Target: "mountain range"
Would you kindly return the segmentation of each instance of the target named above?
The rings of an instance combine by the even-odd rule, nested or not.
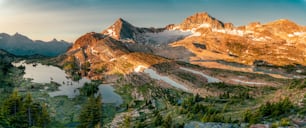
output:
[[[57,56],[66,52],[68,50],[67,49],[73,44],[62,40],[60,41],[59,41],[55,39],[52,40],[47,42],[39,40],[32,40],[25,36],[18,33],[17,33],[13,35],[9,35],[5,33],[0,33],[0,49],[3,49],[12,54],[20,56],[39,55],[47,56],[52,57]]]
[[[67,57],[66,62],[73,60],[77,62],[78,66],[86,65],[90,66],[89,74],[95,74],[94,72],[103,67],[107,73],[112,74],[117,72],[124,73],[133,72],[135,68],[141,65],[147,67],[168,61],[183,61],[189,63],[211,68],[218,68],[239,71],[254,72],[259,69],[255,66],[282,66],[295,65],[306,66],[306,27],[297,24],[289,20],[284,19],[278,20],[268,23],[262,24],[258,22],[254,22],[244,26],[235,27],[232,23],[224,23],[204,12],[200,12],[188,17],[181,24],[171,24],[161,28],[145,28],[137,27],[120,18],[112,25],[108,28],[100,33],[91,32],[80,37],[66,53]],[[306,72],[303,70],[298,72]]]
[[[55,40],[47,42],[35,41],[17,33],[11,36],[4,33],[0,34],[0,116],[0,127],[27,126],[31,124],[28,118],[20,118],[20,121],[16,121],[16,116],[29,117],[34,113],[35,121],[37,113],[44,116],[37,121],[45,121],[44,126],[57,127],[146,127],[183,127],[187,128],[202,127],[282,127],[306,127],[306,39],[306,27],[285,19],[278,20],[267,23],[254,22],[243,26],[235,26],[231,23],[225,23],[211,16],[205,12],[200,12],[188,17],[178,24],[170,24],[160,28],[150,28],[138,27],[120,18],[107,28],[98,32],[90,32],[81,36],[73,43]],[[16,108],[11,101],[19,101],[21,111],[16,114],[10,114],[11,108]],[[48,109],[35,112],[38,105]],[[22,111],[29,105],[35,108],[28,107],[29,112]],[[31,92],[35,102],[31,105]],[[22,96],[17,95],[18,89]]]

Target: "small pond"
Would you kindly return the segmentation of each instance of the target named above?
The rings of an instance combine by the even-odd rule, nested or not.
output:
[[[60,84],[58,91],[51,92],[47,93],[52,97],[59,96],[66,96],[69,98],[73,98],[80,94],[79,89],[80,88],[86,83],[90,83],[91,82],[88,78],[83,78],[78,81],[74,81],[68,77],[68,75],[61,69],[57,67],[53,66],[41,65],[43,64],[38,63],[32,64],[30,63],[28,64],[23,61],[21,61],[16,63],[12,63],[15,67],[22,66],[20,65],[25,66],[25,73],[24,78],[27,78],[32,79],[32,82],[39,83],[49,83],[52,81],[57,83]],[[103,103],[114,103],[117,105],[119,105],[123,103],[121,96],[114,92],[115,89],[113,88],[111,84],[101,84],[99,87],[99,92],[102,96]]]

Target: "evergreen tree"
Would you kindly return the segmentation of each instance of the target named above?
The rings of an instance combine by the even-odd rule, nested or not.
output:
[[[80,121],[80,125],[77,127],[83,128],[87,128],[100,127],[102,124],[102,119],[101,121],[102,113],[102,108],[101,95],[100,95],[96,98],[93,96],[89,97],[88,102],[83,107],[79,116]]]
[[[202,118],[201,121],[204,122],[209,122],[210,120],[210,115],[206,113]]]
[[[46,128],[50,122],[51,120],[50,116],[47,110],[47,106],[43,104],[41,107],[40,116],[40,118],[38,120],[38,126],[41,126],[42,128]]]
[[[163,120],[162,115],[161,117],[160,113],[158,113],[155,115],[154,124],[156,126],[160,126],[162,124]]]
[[[4,102],[1,108],[1,115],[5,118],[3,122],[7,124],[3,124],[12,127],[22,127],[23,123],[21,118],[20,120],[19,112],[22,104],[21,99],[22,98],[18,96],[18,91],[15,89],[10,97],[5,101]]]
[[[42,107],[39,103],[35,103],[30,93],[27,94],[24,98],[20,96],[18,96],[18,92],[19,91],[15,90],[14,91],[10,97],[2,104],[0,112],[1,121],[0,122],[2,126],[7,127],[12,127],[16,128],[23,127],[32,127],[36,126],[41,127],[47,127],[48,123],[50,122],[50,118],[48,113],[46,107]],[[38,123],[42,121],[45,123]]]
[[[171,128],[172,124],[172,118],[170,114],[168,114],[164,120],[163,119],[163,123],[162,126],[166,128]]]
[[[137,121],[135,127],[136,128],[141,128],[145,127],[144,123],[140,122],[142,121]]]
[[[28,125],[26,126],[30,127],[34,125],[34,120],[33,122],[34,118],[33,120],[34,114],[33,115],[34,111],[32,108],[33,108],[33,101],[32,97],[30,93],[27,93],[26,97],[25,98],[24,103],[23,103],[21,112],[23,116],[27,119],[24,120],[27,120]]]
[[[84,85],[80,90],[81,95],[87,96],[91,96],[97,93],[99,89],[98,86],[100,85],[97,83],[94,82],[90,83],[85,83]]]
[[[256,113],[249,111],[251,110],[247,110],[246,112],[245,110],[243,117],[243,121],[248,123],[253,124],[258,123],[260,120],[261,116],[258,112],[254,112]]]
[[[122,128],[130,128],[131,126],[131,116],[129,114],[124,116],[124,120]]]
[[[193,102],[196,103],[194,102],[199,102],[201,99],[200,95],[197,93],[194,97]]]

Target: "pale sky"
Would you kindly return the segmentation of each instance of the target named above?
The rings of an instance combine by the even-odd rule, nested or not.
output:
[[[120,17],[136,26],[145,27],[163,27],[169,24],[173,23],[177,24],[183,21],[187,17],[197,12],[207,12],[214,17],[224,22],[233,22],[236,26],[245,25],[254,21],[258,21],[264,23],[280,19],[289,19],[301,25],[306,26],[306,0],[0,0],[0,33],[4,33],[13,34],[17,32],[27,36],[35,40],[43,40],[48,41],[53,39],[64,40],[72,42],[82,35],[88,32],[100,32],[104,29],[113,24],[114,21]]]

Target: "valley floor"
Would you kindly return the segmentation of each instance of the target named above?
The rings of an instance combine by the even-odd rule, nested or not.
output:
[[[125,76],[119,75],[119,79],[113,84],[114,92],[123,99],[121,104],[103,102],[104,101],[102,96],[102,108],[97,110],[101,111],[100,122],[100,126],[113,128],[118,127],[183,127],[187,128],[200,127],[248,127],[255,124],[263,124],[274,127],[281,126],[296,126],[305,127],[306,119],[306,79],[293,80],[289,79],[279,79],[264,75],[205,68],[189,64],[180,63],[181,68],[165,73],[160,69],[156,69],[159,73],[186,85],[188,89],[192,88],[197,91],[186,92],[186,91],[170,86],[160,80],[152,79],[140,85],[130,81],[150,76],[144,72],[135,73],[128,80]],[[92,81],[92,84],[82,86],[77,90],[80,93],[74,97],[62,96],[50,96],[50,93],[58,90],[63,83],[52,82],[50,83],[35,83],[30,79],[24,79],[25,71],[24,67],[13,67],[10,63],[1,63],[0,67],[1,83],[0,90],[1,94],[0,101],[0,127],[12,127],[12,122],[5,120],[12,115],[4,116],[5,104],[7,100],[11,98],[13,90],[17,89],[20,96],[26,96],[29,92],[32,96],[34,101],[47,106],[50,119],[47,127],[78,127],[84,122],[80,116],[90,101],[91,97],[86,94],[97,94],[95,90],[82,92],[92,87],[96,87],[95,83],[101,84],[103,81]],[[208,78],[208,84],[197,79],[204,77]],[[199,86],[187,86],[197,84]],[[189,82],[194,84],[187,84]]]

